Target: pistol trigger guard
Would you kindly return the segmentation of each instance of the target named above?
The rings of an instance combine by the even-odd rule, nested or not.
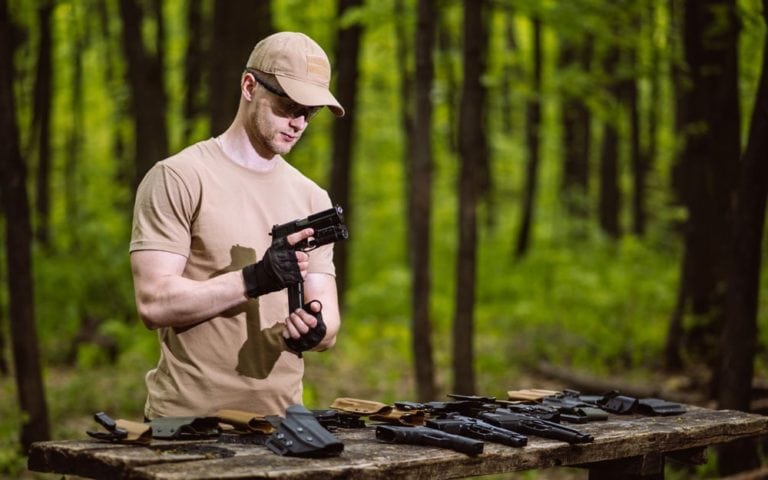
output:
[[[322,312],[323,306],[320,300],[315,299],[308,302],[303,306],[304,310],[313,315],[317,314]],[[314,312],[311,308],[312,303],[317,303],[320,307],[318,311]]]

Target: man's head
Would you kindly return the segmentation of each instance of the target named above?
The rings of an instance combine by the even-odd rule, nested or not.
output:
[[[280,32],[269,36],[257,43],[248,60],[246,68],[273,75],[280,87],[291,100],[303,106],[327,106],[336,116],[343,116],[345,112],[343,108],[329,90],[331,70],[327,56],[321,47],[309,37],[301,33],[293,32]]]

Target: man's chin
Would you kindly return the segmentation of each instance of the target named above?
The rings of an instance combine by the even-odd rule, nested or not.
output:
[[[295,145],[295,142],[287,143],[282,142],[280,143],[273,143],[272,149],[276,154],[283,155],[289,153]]]

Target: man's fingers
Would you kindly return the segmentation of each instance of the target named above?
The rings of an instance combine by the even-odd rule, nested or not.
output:
[[[309,264],[309,256],[305,253],[297,250],[296,254],[297,264],[302,277],[302,278],[306,278],[308,272]]]
[[[286,239],[290,245],[294,245],[310,237],[314,234],[314,230],[311,228],[307,228],[300,231],[287,236]]]
[[[290,315],[286,321],[286,328],[290,337],[297,338],[306,333],[317,324],[316,320],[312,315],[308,314],[301,309],[298,309]]]

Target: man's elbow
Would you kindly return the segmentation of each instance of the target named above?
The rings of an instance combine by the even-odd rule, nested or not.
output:
[[[322,350],[326,350],[331,348],[335,346],[336,341],[336,337],[334,334],[333,336],[325,338],[321,345],[322,345]]]
[[[151,330],[155,330],[166,325],[157,308],[154,308],[152,304],[147,302],[137,301],[137,310],[139,317],[147,328]]]
[[[339,329],[337,326],[332,327],[330,325],[327,330],[325,338],[319,343],[317,350],[322,351],[329,349],[335,346]]]

